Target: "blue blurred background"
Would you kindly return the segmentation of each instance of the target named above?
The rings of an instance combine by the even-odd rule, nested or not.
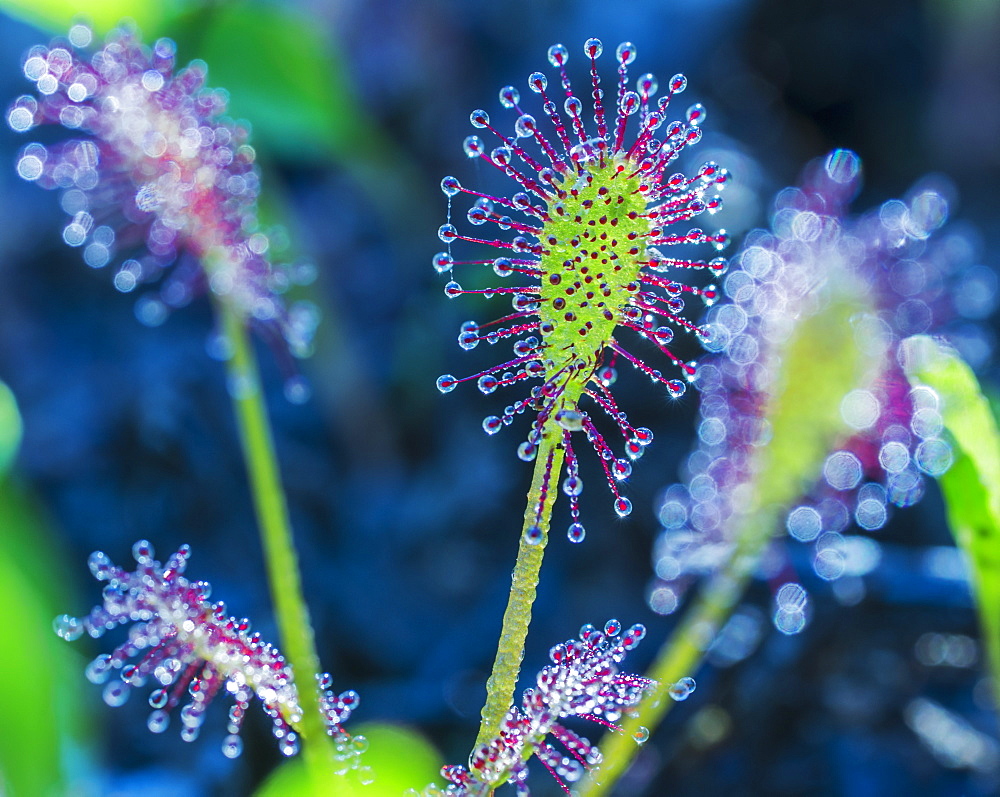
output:
[[[734,237],[765,223],[771,197],[810,160],[837,146],[855,149],[864,159],[866,180],[858,211],[900,194],[927,172],[944,173],[955,185],[952,215],[964,222],[980,263],[996,271],[1000,238],[995,196],[1000,170],[1000,6],[990,0],[847,0],[834,4],[794,4],[770,0],[460,2],[456,0],[341,0],[274,4],[171,1],[156,5],[0,2],[0,94],[9,102],[32,87],[20,72],[23,51],[65,29],[76,10],[105,26],[120,14],[135,17],[148,40],[165,34],[177,40],[180,64],[201,57],[209,63],[209,84],[230,89],[232,115],[250,120],[264,176],[264,215],[288,230],[287,257],[315,263],[318,279],[301,294],[324,314],[313,357],[301,364],[314,396],[301,407],[285,401],[276,358],[262,346],[260,354],[322,659],[338,687],[358,689],[363,702],[353,721],[391,720],[420,730],[449,762],[463,763],[474,735],[510,577],[530,470],[513,453],[526,427],[486,438],[480,420],[511,400],[467,389],[441,396],[433,385],[439,373],[472,374],[496,359],[489,351],[462,352],[454,343],[460,322],[502,312],[471,297],[449,302],[430,263],[446,207],[437,185],[444,174],[488,186],[493,178],[461,153],[470,110],[481,106],[508,124],[496,100],[498,89],[547,68],[546,47],[566,43],[577,78],[584,38],[637,44],[636,73],[688,74],[687,100],[707,106],[706,136],[692,157],[718,160],[735,174],[719,221]],[[0,129],[0,376],[18,400],[25,435],[4,495],[27,513],[1,530],[16,567],[31,568],[30,589],[55,611],[83,614],[99,597],[84,561],[95,548],[126,564],[132,542],[145,536],[163,556],[185,541],[195,548],[189,573],[212,582],[217,596],[275,640],[255,525],[220,363],[207,354],[214,327],[208,303],[196,301],[153,330],[135,320],[134,301],[62,243],[59,197],[18,180],[12,164],[24,138]],[[634,795],[987,795],[1000,789],[1000,751],[991,704],[976,657],[926,655],[929,633],[964,651],[977,633],[967,584],[939,547],[951,544],[934,487],[920,506],[902,512],[878,536],[883,556],[859,603],[844,607],[827,584],[809,582],[807,555],[790,544],[784,552],[814,592],[814,617],[802,635],[784,638],[767,625],[768,586],[755,585],[742,612],[764,618],[753,654],[737,663],[717,660],[697,675],[700,687],[647,744],[619,793]],[[525,660],[529,673],[545,664],[548,646],[608,617],[647,623],[651,633],[632,661],[644,668],[673,623],[646,607],[657,493],[673,482],[692,441],[696,394],[670,405],[644,381],[623,376],[619,399],[633,420],[657,435],[626,489],[637,509],[622,522],[599,487],[582,496],[587,542],[573,547],[557,533],[549,549]],[[82,666],[108,643],[74,644],[52,709],[82,701],[90,738],[60,759],[78,794],[250,794],[280,759],[263,717],[247,724],[243,759],[223,759],[224,710],[216,706],[195,745],[146,733],[144,700],[111,710],[83,678]],[[982,756],[958,760],[926,746],[907,722],[917,697],[933,699],[981,733]],[[987,351],[979,365],[987,385],[996,385],[995,357]],[[599,486],[596,457],[583,457],[584,480]],[[542,794],[556,791],[540,771],[533,782]],[[34,666],[26,654],[20,675],[30,681]],[[556,529],[570,521],[557,506]]]

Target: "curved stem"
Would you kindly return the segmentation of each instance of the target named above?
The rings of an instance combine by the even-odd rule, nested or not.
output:
[[[581,785],[581,797],[595,797],[607,793],[624,773],[638,752],[639,746],[634,741],[634,736],[643,726],[652,734],[675,702],[669,697],[669,688],[683,677],[693,675],[701,665],[708,647],[743,595],[758,560],[771,538],[777,513],[774,507],[748,515],[736,548],[724,567],[710,579],[680,624],[664,643],[646,677],[656,680],[656,686],[642,702],[637,715],[625,718],[621,723],[621,733],[607,734],[601,745],[604,758],[598,776],[599,780],[589,780]]]
[[[546,430],[538,448],[531,485],[528,493],[523,525],[508,604],[504,614],[498,649],[492,672],[487,682],[487,698],[482,711],[482,719],[476,742],[477,747],[490,741],[499,731],[502,720],[514,702],[514,695],[521,664],[545,547],[547,543],[552,509],[556,496],[555,486],[561,472],[565,451],[557,442],[562,436],[555,430]],[[538,525],[542,532],[541,540],[533,544],[527,541],[524,533],[531,525]],[[541,516],[536,518],[536,508],[541,500]]]
[[[255,357],[243,317],[226,301],[216,301],[216,308],[224,332],[232,348],[232,355],[226,362],[228,385],[233,404],[261,537],[271,594],[283,651],[296,676],[302,716],[296,726],[303,738],[303,752],[316,794],[331,794],[338,790],[339,780],[334,774],[334,750],[321,710],[318,682],[319,662],[307,607],[302,594],[301,581],[284,492],[273,444],[273,438]]]

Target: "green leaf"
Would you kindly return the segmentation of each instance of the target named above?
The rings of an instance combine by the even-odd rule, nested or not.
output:
[[[362,797],[398,797],[409,788],[421,789],[434,780],[439,780],[440,758],[431,745],[419,734],[402,726],[376,723],[371,723],[350,729],[353,734],[366,736],[370,746],[362,756],[361,764],[371,768],[374,780],[367,784],[360,783],[356,773],[348,773],[343,780],[343,789],[338,789],[338,794]],[[311,797],[307,771],[301,759],[295,759],[279,767],[256,793],[256,797]]]
[[[57,551],[34,507],[6,481],[0,487],[0,603],[4,608],[4,620],[0,627],[0,679],[4,686],[3,730],[0,734],[0,790],[13,796],[72,794],[87,774],[89,756],[81,740],[91,738],[85,729],[83,657],[52,631],[53,618],[71,608],[63,586],[68,582],[53,551]]]
[[[936,391],[941,401],[941,412],[944,424],[953,441],[954,464],[939,480],[945,500],[948,520],[957,545],[966,554],[972,570],[972,583],[995,684],[1000,684],[1000,431],[997,420],[970,367],[953,352],[927,336],[917,336],[906,341],[904,352],[907,373],[912,385],[925,385]]]
[[[20,445],[22,434],[22,424],[15,397],[6,384],[0,382],[0,477],[8,472],[15,458]]]
[[[192,21],[203,26],[200,30],[188,30],[176,38],[183,44],[186,37],[193,41],[194,53],[209,63],[209,85],[225,87],[230,94],[230,113],[252,121],[254,140],[269,149],[290,156],[326,156],[332,151],[346,149],[349,142],[360,137],[357,126],[362,116],[355,106],[342,68],[322,30],[308,19],[279,6],[253,3],[232,3],[198,15]]]
[[[179,4],[178,0],[161,0],[139,3],[134,0],[103,0],[82,5],[78,0],[0,0],[0,11],[55,34],[65,34],[74,22],[86,22],[99,34],[103,35],[113,28],[122,20],[127,18],[135,21],[146,36],[158,35],[167,19],[177,12]]]

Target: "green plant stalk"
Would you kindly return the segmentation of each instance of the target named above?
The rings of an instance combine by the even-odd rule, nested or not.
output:
[[[673,702],[667,694],[671,685],[684,676],[693,676],[712,641],[741,598],[756,565],[775,532],[781,511],[795,500],[818,475],[827,452],[845,430],[839,410],[841,399],[852,388],[869,384],[878,371],[879,362],[869,362],[855,347],[841,345],[853,335],[851,319],[867,309],[866,298],[858,295],[849,287],[840,289],[821,310],[798,321],[795,335],[784,345],[779,362],[778,389],[770,398],[763,416],[772,424],[769,444],[755,448],[755,463],[750,466],[751,497],[734,524],[735,549],[720,570],[710,579],[679,626],[662,647],[649,675],[659,683],[655,691],[640,704],[638,717],[624,720],[622,734],[609,734],[601,747],[605,759],[598,776],[602,783],[582,783],[581,795],[601,795],[611,788],[632,761],[638,748],[632,736],[644,725],[652,733]]]
[[[656,686],[642,701],[639,715],[625,717],[620,724],[621,732],[607,734],[601,744],[603,762],[594,777],[581,783],[580,797],[598,797],[612,788],[631,763],[639,748],[634,738],[649,735],[642,729],[655,730],[675,702],[669,695],[669,688],[683,677],[693,675],[699,668],[708,647],[743,595],[756,565],[771,539],[777,512],[772,508],[759,511],[746,520],[747,533],[740,534],[737,548],[725,567],[711,578],[674,632],[663,644],[651,669],[646,675],[656,681]]]
[[[296,676],[302,716],[296,727],[303,738],[303,754],[317,794],[332,794],[342,790],[341,779],[334,775],[335,752],[321,712],[318,682],[319,663],[312,627],[303,594],[284,490],[282,485],[256,360],[244,319],[229,302],[218,300],[215,305],[226,337],[232,347],[231,356],[226,362],[228,381],[262,542],[271,594],[283,651]]]
[[[503,719],[514,702],[514,695],[521,664],[545,547],[548,541],[550,522],[565,453],[563,447],[553,442],[561,437],[556,430],[548,430],[543,436],[538,448],[523,524],[508,603],[504,615],[497,653],[491,674],[487,682],[487,698],[482,711],[482,719],[476,742],[477,747],[488,742],[498,734]],[[536,523],[542,530],[542,539],[533,544],[526,541],[524,531]],[[536,519],[535,510],[543,489],[547,490],[540,517]]]

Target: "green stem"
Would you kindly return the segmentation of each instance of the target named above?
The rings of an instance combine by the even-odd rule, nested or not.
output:
[[[339,779],[334,776],[334,748],[325,726],[316,676],[319,671],[319,662],[307,607],[302,594],[301,581],[285,497],[273,444],[273,438],[255,357],[243,317],[227,301],[217,301],[216,307],[225,334],[232,348],[232,355],[226,362],[228,380],[261,537],[272,599],[281,640],[281,648],[296,677],[302,716],[296,727],[303,739],[303,752],[316,794],[331,794],[337,790]]]
[[[487,699],[482,711],[482,719],[476,742],[477,747],[488,742],[498,734],[503,719],[514,702],[514,695],[521,664],[545,547],[547,543],[552,509],[556,495],[556,488],[565,453],[563,447],[553,442],[561,438],[556,430],[548,430],[544,434],[538,448],[531,485],[528,493],[523,525],[507,608],[504,614],[498,649],[492,672],[487,682]],[[523,531],[536,524],[542,531],[541,539],[535,543],[528,542]],[[544,489],[545,495],[541,503],[541,516],[536,518],[536,511]]]
[[[741,598],[759,559],[771,538],[777,513],[773,508],[748,515],[736,548],[724,567],[711,578],[685,616],[682,622],[665,642],[647,676],[657,681],[655,688],[641,703],[638,715],[625,718],[621,723],[622,732],[607,734],[601,744],[603,762],[597,775],[599,781],[591,779],[581,783],[580,797],[597,797],[608,792],[629,767],[639,748],[634,739],[637,733],[646,736],[640,729],[645,727],[650,734],[656,729],[675,701],[669,697],[669,688],[684,676],[691,676],[699,669],[708,647]]]

